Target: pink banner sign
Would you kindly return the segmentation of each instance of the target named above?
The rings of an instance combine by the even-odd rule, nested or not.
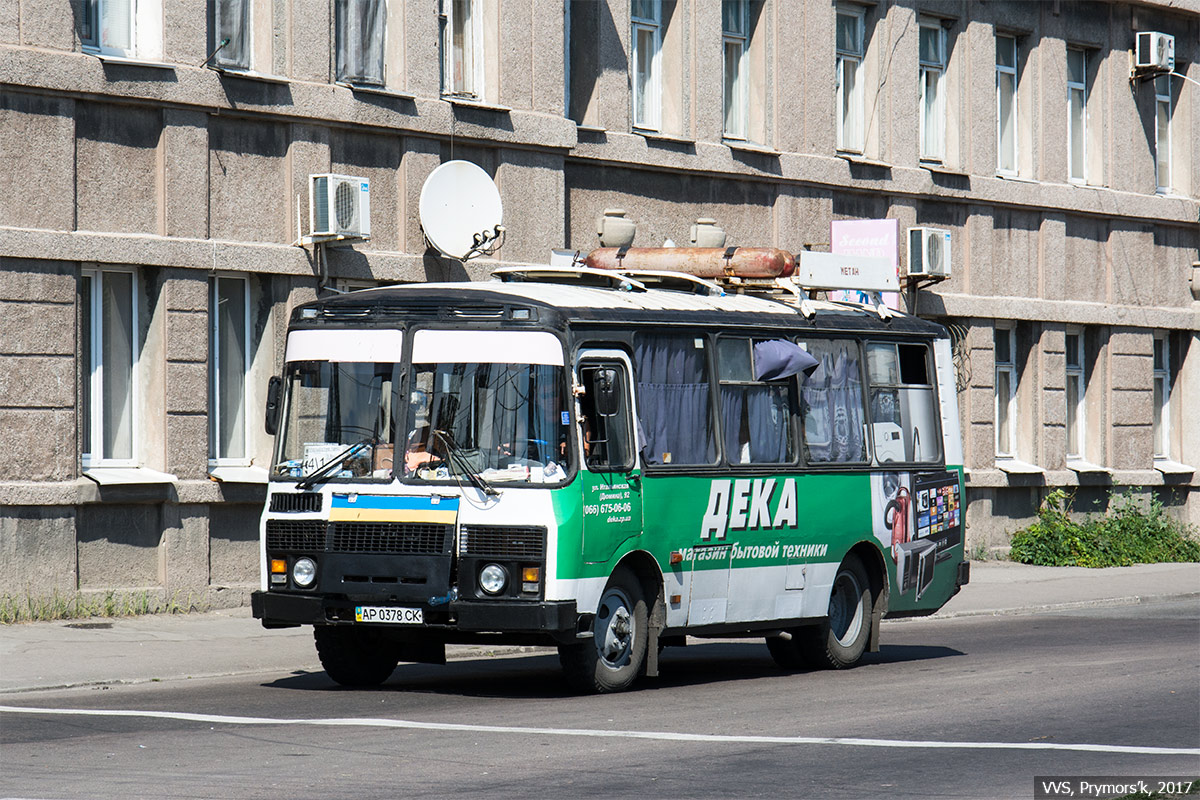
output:
[[[874,220],[839,220],[831,222],[831,252],[836,254],[888,258],[898,274],[898,219],[878,219]],[[838,291],[828,293],[832,300],[855,302],[869,302],[866,292],[852,291]],[[883,303],[894,310],[899,310],[899,294],[892,292],[882,293]]]

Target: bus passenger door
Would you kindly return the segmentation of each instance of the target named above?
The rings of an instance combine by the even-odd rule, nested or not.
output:
[[[642,534],[642,486],[636,434],[632,419],[631,368],[628,358],[621,351],[598,350],[582,353],[576,371],[582,391],[576,407],[579,424],[582,469],[580,475],[583,494],[583,555],[586,562],[602,562],[608,560],[624,542]]]

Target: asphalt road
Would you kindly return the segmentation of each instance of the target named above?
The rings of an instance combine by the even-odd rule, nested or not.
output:
[[[487,659],[438,667],[404,665],[377,691],[337,689],[321,672],[0,695],[0,705],[45,709],[36,713],[0,712],[0,798],[258,798],[625,797],[1032,798],[1034,775],[1200,776],[1200,600],[1031,615],[903,622],[885,626],[883,650],[852,671],[785,674],[776,669],[761,643],[704,643],[664,652],[662,677],[617,696],[575,697],[566,693],[553,656]]]

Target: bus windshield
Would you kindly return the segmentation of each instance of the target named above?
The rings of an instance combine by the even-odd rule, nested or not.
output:
[[[406,477],[422,481],[458,480],[473,474],[489,483],[557,483],[564,479],[569,423],[564,394],[563,368],[557,365],[486,363],[420,363],[412,365],[406,447],[403,466]]]
[[[275,478],[303,478],[343,454],[341,465],[329,465],[328,478],[342,478],[391,480],[394,428],[392,408],[394,378],[398,366],[394,363],[301,361],[288,363],[285,375],[287,388],[286,410],[278,437],[280,448],[273,472]]]

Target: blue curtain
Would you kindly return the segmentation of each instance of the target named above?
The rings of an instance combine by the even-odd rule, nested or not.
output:
[[[638,392],[638,408],[643,435],[643,458],[647,464],[710,464],[715,461],[716,447],[711,420],[711,402],[706,348],[695,346],[696,337],[684,335],[650,335],[637,337],[634,354]]]

